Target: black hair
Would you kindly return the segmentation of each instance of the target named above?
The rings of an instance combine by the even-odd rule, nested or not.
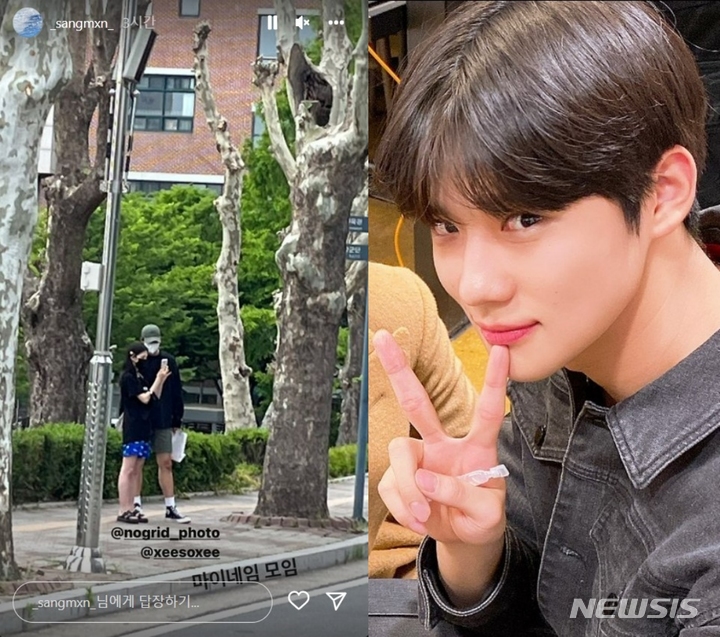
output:
[[[677,145],[687,148],[701,173],[706,158],[706,96],[695,59],[685,43],[650,4],[638,1],[606,2],[497,1],[467,2],[414,50],[393,101],[386,130],[375,157],[377,177],[388,188],[403,214],[432,224],[447,220],[439,196],[445,187],[457,192],[467,205],[503,219],[514,214],[562,210],[584,197],[599,195],[620,204],[629,228],[638,231],[641,204],[654,183],[654,171],[664,152]],[[684,224],[694,235],[696,214],[689,214]]]
[[[123,373],[129,373],[135,375],[137,372],[136,368],[131,359],[131,356],[138,356],[136,355],[149,351],[144,343],[138,341],[132,343],[128,348],[126,358],[123,369]]]

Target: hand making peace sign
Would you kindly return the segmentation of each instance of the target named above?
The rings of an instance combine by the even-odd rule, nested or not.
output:
[[[409,366],[401,349],[387,331],[379,330],[373,340],[377,355],[388,376],[401,408],[423,439],[396,438],[389,445],[390,466],[377,488],[390,512],[399,523],[421,534],[427,534],[439,542],[449,544],[460,543],[478,545],[496,543],[502,538],[505,528],[505,480],[493,479],[478,488],[456,477],[478,469],[487,469],[498,464],[497,442],[505,411],[506,388],[509,371],[509,353],[506,347],[495,346],[491,349],[483,388],[477,399],[470,430],[464,438],[452,438],[446,434],[427,393]]]

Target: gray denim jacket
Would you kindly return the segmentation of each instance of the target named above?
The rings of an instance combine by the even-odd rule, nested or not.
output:
[[[720,377],[720,331],[687,358],[634,395],[608,409],[602,405],[598,387],[580,374],[564,371],[537,383],[511,383],[512,414],[501,429],[500,459],[510,470],[507,486],[507,526],[504,558],[491,591],[473,609],[452,608],[437,575],[434,541],[426,537],[418,553],[419,615],[426,629],[446,621],[456,626],[460,635],[523,637],[533,635],[639,637],[720,637]]]

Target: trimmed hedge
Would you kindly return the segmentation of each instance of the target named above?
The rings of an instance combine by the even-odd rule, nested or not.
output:
[[[357,444],[353,444],[337,447],[331,447],[329,450],[329,477],[332,478],[354,475],[357,450]]]
[[[13,432],[12,492],[14,504],[32,502],[73,500],[78,498],[85,425],[74,424],[54,424]],[[177,494],[221,490],[240,464],[262,466],[267,439],[267,431],[262,429],[234,430],[224,435],[209,435],[186,430],[187,435],[186,458],[182,463],[174,463],[173,472]],[[122,442],[120,433],[111,428],[108,432],[103,490],[103,499],[117,498],[117,480],[122,460]],[[354,474],[356,446],[330,448],[329,453],[329,477]],[[143,495],[157,495],[161,493],[157,481],[157,467],[154,455],[145,462],[144,472]]]

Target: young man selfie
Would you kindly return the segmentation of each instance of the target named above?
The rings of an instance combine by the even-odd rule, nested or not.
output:
[[[484,383],[465,438],[448,437],[428,395],[389,332],[377,331],[373,345],[396,396],[420,438],[398,437],[389,445],[389,465],[377,488],[394,521],[425,537],[418,553],[419,619],[425,628],[463,635],[677,635],[695,637],[720,633],[720,505],[716,490],[720,454],[720,274],[698,240],[696,190],[706,157],[707,98],[696,61],[686,43],[649,2],[530,2],[468,2],[413,51],[398,87],[376,158],[377,174],[405,216],[430,226],[436,272],[443,287],[461,307],[491,353]],[[503,464],[510,475],[475,486],[459,476]],[[505,418],[506,389],[513,408]]]

